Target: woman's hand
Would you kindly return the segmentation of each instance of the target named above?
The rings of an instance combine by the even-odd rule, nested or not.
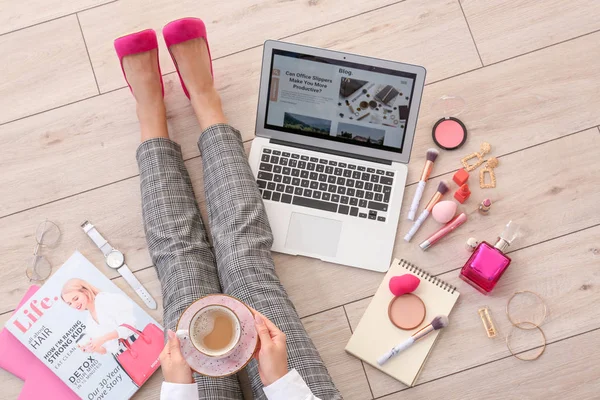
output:
[[[166,382],[180,384],[190,384],[194,383],[193,375],[191,369],[183,357],[180,348],[180,342],[175,333],[171,329],[168,332],[168,341],[160,355],[160,361],[164,377]]]
[[[95,353],[104,354],[106,353],[106,349],[102,346],[104,345],[105,341],[104,337],[98,337],[100,338],[95,338],[91,340],[91,341],[88,345],[84,347],[84,352],[91,353]]]
[[[115,330],[97,338],[93,338],[88,345],[83,348],[83,352],[90,353],[107,354],[107,350],[102,346],[106,343],[112,340],[115,340],[119,338],[118,332]]]
[[[288,373],[286,342],[286,335],[274,325],[271,321],[255,310],[252,310],[255,317],[255,324],[259,339],[259,347],[255,354],[258,364],[259,375],[263,384],[267,387]]]

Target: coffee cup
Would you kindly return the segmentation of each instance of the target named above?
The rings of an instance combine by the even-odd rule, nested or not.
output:
[[[198,310],[191,319],[187,329],[179,329],[176,333],[180,340],[189,340],[196,350],[205,355],[211,357],[224,357],[229,355],[236,347],[240,340],[241,334],[241,324],[239,319],[235,313],[229,308],[221,305],[210,305]]]

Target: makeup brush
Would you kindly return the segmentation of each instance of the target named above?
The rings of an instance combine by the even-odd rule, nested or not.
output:
[[[381,366],[387,362],[391,358],[395,356],[404,350],[412,346],[416,342],[433,332],[441,329],[448,326],[449,322],[448,317],[443,315],[435,317],[430,324],[424,327],[415,333],[410,337],[403,342],[393,348],[387,353],[377,359],[377,363]]]
[[[442,197],[449,189],[448,181],[441,181],[438,186],[438,189],[429,202],[426,207],[419,216],[419,218],[415,222],[409,232],[405,235],[404,240],[409,242],[425,220],[429,215],[434,206],[439,202]]]
[[[430,175],[433,168],[433,165],[439,155],[439,151],[433,148],[429,148],[427,152],[426,157],[426,162],[423,169],[411,206],[408,213],[408,220],[414,220],[418,209],[419,204],[423,194],[423,192]]]

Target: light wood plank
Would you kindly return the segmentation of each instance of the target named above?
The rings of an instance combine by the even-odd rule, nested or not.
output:
[[[0,369],[0,383],[2,386],[2,393],[0,393],[0,398],[5,399],[18,399],[19,394],[22,389],[23,385],[23,381],[19,379],[5,370]]]
[[[31,0],[22,0],[17,2],[9,0],[0,0],[0,10],[4,11],[0,14],[0,34],[2,34],[57,18],[109,2],[114,0],[47,0],[43,1]]]
[[[137,171],[133,155],[139,142],[138,126],[133,98],[127,88],[108,94],[12,123],[0,127],[0,143],[13,150],[0,160],[0,169],[7,172],[0,177],[0,198],[6,199],[0,205],[0,216],[8,214],[135,175]],[[409,4],[402,3],[289,38],[294,41],[422,64],[428,67],[429,77],[442,78],[475,67],[478,60],[458,6],[454,1],[437,1]],[[246,141],[254,136],[255,117],[262,49],[258,48],[218,60],[214,63],[217,87],[221,94],[226,114],[233,125],[240,129]],[[177,75],[171,74],[165,77],[167,107],[171,135],[181,145],[186,159],[198,155],[196,145],[199,129],[188,101],[183,95]],[[394,36],[404,37],[402,53],[385,43]],[[370,30],[371,25],[381,25],[387,28]],[[45,174],[49,170],[61,171],[61,174]],[[47,175],[41,183],[37,177],[41,175]],[[449,28],[452,36],[442,35]],[[376,48],[380,49],[378,55],[372,50]],[[70,168],[77,163],[81,168]],[[418,30],[413,24],[418,21]]]
[[[523,224],[523,233],[510,252],[513,264],[491,297],[485,297],[503,336],[509,325],[502,311],[507,298],[515,289],[532,289],[544,294],[552,311],[544,328],[551,341],[598,328],[596,306],[600,276],[597,271],[599,251],[593,242],[600,232],[600,216],[592,212],[600,187],[595,175],[600,138],[595,128],[567,137],[563,136],[600,124],[596,91],[600,70],[595,56],[600,50],[597,33],[426,87],[408,182],[417,180],[426,149],[431,146],[430,128],[439,117],[429,107],[442,94],[459,94],[468,101],[468,108],[460,117],[469,127],[470,140],[460,152],[441,152],[433,174],[440,175],[458,169],[461,156],[476,150],[484,139],[493,145],[492,156],[510,153],[554,139],[561,139],[500,158],[497,190],[479,190],[476,176],[471,177],[473,196],[463,208],[468,211],[470,222],[425,254],[418,249],[418,242],[438,227],[430,220],[409,246],[401,238],[409,226],[403,218],[415,187],[408,187],[395,255],[409,259],[438,274],[458,285],[463,295],[419,381],[430,382],[387,398],[437,397],[443,391],[465,399],[491,393],[490,398],[504,398],[507,392],[526,398],[549,392],[564,397],[593,398],[600,387],[590,349],[598,340],[597,331],[551,345],[540,361],[530,365],[509,358],[479,366],[507,355],[502,338],[487,340],[475,311],[484,298],[457,278],[457,271],[468,256],[462,245],[469,235],[493,241],[504,223],[511,218]],[[102,256],[77,226],[88,217],[123,251],[136,270],[149,266],[139,207],[137,171],[133,155],[139,139],[133,101],[127,88],[96,98],[0,126],[0,219],[0,253],[5,254],[0,312],[9,311],[25,291],[24,262],[33,247],[35,226],[46,216],[58,222],[66,233],[58,248],[47,252],[56,268],[77,247],[108,275],[113,273],[104,266]],[[216,80],[230,120],[249,141],[253,136],[262,39],[287,35],[342,18],[348,19],[284,39],[289,41],[422,64],[428,68],[428,83],[478,67],[479,63],[457,3],[450,0],[404,2],[352,17],[391,1],[375,3],[352,1],[348,6],[260,3],[242,18],[223,7],[222,19],[209,22],[213,57],[259,46],[215,61]],[[383,275],[304,258],[275,254],[276,269],[302,316],[338,307],[303,319],[335,380],[346,398],[371,398],[360,362],[342,351],[350,335],[341,304],[372,295]],[[494,62],[599,29],[591,1],[578,0],[567,8],[555,1],[531,2],[512,0],[508,3],[461,1],[485,62]],[[8,93],[0,83],[3,110],[34,113],[79,99],[87,89],[82,71],[88,71],[94,94],[97,90],[90,69],[76,68],[62,56],[77,53],[78,64],[89,66],[80,33],[66,17],[69,27],[47,28],[48,23],[0,37],[0,47],[13,51],[13,39],[21,33],[36,51],[52,41],[53,58],[42,74],[38,55],[22,62],[10,72],[17,77],[27,70],[25,95],[12,77]],[[94,65],[104,72],[108,89],[124,85],[112,46],[112,37],[143,27],[139,20],[158,26],[180,7],[161,0],[156,9],[116,17],[114,5],[99,7],[100,22],[87,17],[99,56]],[[195,143],[199,131],[175,74],[165,77],[171,134],[182,146],[185,159],[198,155]],[[241,28],[280,16],[291,10],[299,11],[291,23],[260,27],[265,37],[238,35]],[[377,397],[404,387],[367,366],[367,373]],[[1,371],[2,398],[16,398],[22,383]],[[152,267],[136,273],[160,303],[160,286]],[[198,198],[202,201],[201,159],[187,161]],[[136,397],[158,399],[162,376],[157,373]],[[476,213],[477,202],[488,193],[495,202],[489,217]],[[355,326],[369,299],[345,306]],[[91,191],[8,217],[3,216],[87,190]],[[141,5],[140,0],[119,0],[127,11]],[[114,279],[133,299],[138,299],[120,279]],[[74,5],[67,2],[53,8],[58,13]],[[36,15],[22,15],[33,20],[48,11],[43,6]],[[76,89],[64,85],[65,78],[75,78]],[[426,199],[437,185],[437,178],[428,185]],[[163,47],[162,56],[171,72],[173,68]],[[200,9],[186,0],[184,10]],[[64,84],[52,87],[56,75]],[[66,93],[78,98],[63,101]],[[562,234],[567,236],[534,245]],[[21,96],[29,102],[20,107]],[[160,310],[152,313],[161,321]]]
[[[501,158],[496,172],[498,185],[495,189],[480,189],[476,178],[471,186],[472,196],[461,208],[468,214],[469,221],[425,253],[417,245],[440,227],[431,217],[426,221],[411,243],[406,243],[402,238],[413,223],[405,218],[415,190],[415,185],[406,190],[394,253],[395,257],[408,259],[435,274],[462,267],[469,255],[463,247],[468,237],[473,237],[493,243],[505,224],[511,219],[522,225],[521,235],[513,244],[511,251],[600,223],[600,213],[589,213],[600,194],[600,181],[594,179],[589,166],[597,164],[597,155],[600,151],[600,136],[595,128]],[[280,277],[301,314],[305,315],[368,296],[374,293],[382,279],[382,274],[327,264],[317,260],[276,254],[275,259]],[[485,197],[491,197],[494,202],[489,215],[483,216],[477,212],[478,202]],[[424,198],[428,200],[436,189],[439,179],[434,179],[426,188]],[[540,161],[550,157],[560,158],[564,163]],[[307,277],[310,277],[310,290],[306,290]],[[449,199],[457,185],[453,184]],[[452,173],[443,177],[451,180]],[[563,168],[566,162],[570,168]]]
[[[470,0],[460,0],[484,64],[489,64],[512,57],[585,34],[600,29],[600,3],[594,0],[576,0],[572,1],[550,0],[537,1],[523,0],[492,0],[488,1]]]
[[[340,391],[345,399],[354,399],[358,400],[371,399],[370,389],[360,361],[344,352],[345,343],[350,339],[351,332],[343,307],[339,307],[328,311],[301,319],[309,335],[312,339],[324,362],[336,386]]]
[[[469,105],[461,118],[468,126],[470,138],[462,149],[456,152],[442,152],[435,165],[434,175],[460,168],[460,157],[478,149],[483,139],[493,144],[493,155],[503,154],[600,124],[600,100],[594,90],[600,82],[600,67],[593,61],[593,54],[600,51],[600,33],[438,83],[426,87],[409,170],[409,182],[416,182],[421,170],[427,148],[432,147],[431,128],[440,116],[431,111],[431,104],[443,94],[461,94]],[[131,176],[136,173],[132,156],[139,139],[133,101],[127,88],[122,90],[0,127],[0,146],[13,150],[0,159],[0,168],[10,172],[0,176],[0,196],[7,200],[0,204],[0,215],[4,215]],[[215,62],[215,71],[220,77],[217,82],[229,121],[239,129],[246,140],[253,138],[261,49],[254,49]],[[171,135],[181,144],[186,158],[198,155],[195,142],[199,131],[189,103],[182,93],[176,76],[170,75],[165,79]],[[63,174],[51,174],[42,182],[32,178],[47,170],[61,170]],[[82,159],[82,153],[86,153],[86,162],[76,169],[64,167]],[[238,78],[243,75],[250,84]],[[512,140],[505,140],[508,133]],[[32,164],[31,159],[41,160]],[[581,77],[573,81],[572,76]]]
[[[428,266],[429,271],[437,274],[461,266],[466,258],[462,247],[467,237],[474,236],[480,239],[494,240],[505,223],[510,219],[523,223],[523,236],[514,243],[513,250],[599,223],[600,215],[588,213],[600,193],[600,182],[591,178],[589,167],[598,161],[596,155],[600,147],[600,136],[595,128],[501,158],[497,172],[498,188],[485,191],[472,184],[472,198],[464,207],[471,220],[443,242],[425,253],[418,248],[418,243],[438,228],[433,220],[428,220],[410,245],[401,240],[410,225],[406,219],[407,202],[411,201],[415,187],[409,187],[406,192],[395,252],[395,257],[403,257]],[[102,256],[79,228],[79,223],[88,218],[119,248],[127,255],[130,266],[135,270],[152,265],[147,252],[141,221],[137,177],[118,183],[5,218],[0,228],[0,252],[5,255],[5,263],[14,267],[3,269],[0,273],[5,291],[0,296],[4,311],[9,310],[27,286],[22,265],[34,244],[33,234],[38,223],[45,218],[57,221],[64,231],[63,242],[58,249],[48,253],[55,266],[59,265],[75,248],[79,248],[98,266],[104,265]],[[374,294],[382,274],[362,270],[327,264],[315,259],[275,254],[275,260],[280,277],[301,315],[308,315]],[[201,193],[200,159],[191,159],[187,165],[192,174],[197,194]],[[490,195],[495,203],[489,216],[481,216],[476,210],[478,200]],[[570,168],[566,171],[560,163],[532,164],[531,160],[540,160],[549,155],[568,161]],[[424,197],[428,198],[435,189],[437,179],[428,184]],[[311,291],[306,291],[306,276],[311,276]]]
[[[504,340],[511,326],[505,314],[506,302],[516,290],[531,290],[540,294],[545,300],[550,313],[542,327],[549,341],[555,341],[600,327],[600,311],[596,311],[594,305],[600,295],[600,277],[598,249],[592,243],[600,233],[600,226],[598,226],[508,254],[513,262],[490,297],[485,297],[459,279],[457,270],[442,274],[440,278],[453,285],[457,286],[461,296],[450,317],[450,326],[443,331],[416,384],[422,384],[456,372],[475,367],[490,361],[509,356]],[[365,364],[368,378],[375,396],[379,397],[406,388],[403,384]],[[517,298],[511,305],[512,315],[539,320],[542,309],[534,302],[527,302]],[[477,311],[483,305],[490,307],[499,335],[494,339],[487,338]],[[345,306],[351,326],[354,330],[372,298],[368,298]],[[533,333],[514,343],[529,346],[516,349],[522,351],[535,347],[537,338]],[[427,262],[423,261],[419,266],[429,271]],[[525,306],[532,304],[531,310],[527,310]]]
[[[490,156],[502,155],[549,140],[592,127],[600,124],[600,100],[597,95],[595,85],[600,84],[600,65],[594,61],[600,52],[600,32],[513,59],[441,82],[426,86],[409,167],[409,182],[418,181],[427,149],[434,146],[431,136],[432,127],[442,116],[431,110],[431,105],[443,95],[461,96],[466,102],[466,109],[459,117],[468,129],[468,139],[463,147],[455,151],[442,151],[435,164],[433,175],[462,168],[460,161],[462,157],[479,150],[481,143],[485,141],[492,145]]]
[[[600,214],[589,213],[586,209],[592,206],[592,197],[600,195],[600,181],[593,179],[589,167],[595,164],[594,157],[600,150],[600,136],[594,128],[499,158],[499,165],[495,171],[498,186],[493,189],[480,189],[478,170],[471,174],[469,184],[472,194],[464,205],[459,205],[459,209],[467,213],[469,220],[454,233],[424,253],[418,246],[441,226],[431,218],[426,221],[410,243],[406,243],[403,238],[413,224],[406,217],[416,186],[409,187],[405,194],[395,249],[395,255],[427,265],[430,271],[436,274],[462,266],[464,258],[464,244],[469,237],[494,242],[508,221],[513,220],[521,224],[520,236],[513,243],[509,251],[521,248],[600,223]],[[429,199],[436,190],[438,182],[444,179],[450,181],[452,187],[445,199],[451,199],[458,186],[452,180],[452,172],[430,182],[425,189],[424,199]],[[481,215],[477,210],[480,201],[487,197],[494,201],[489,215]]]
[[[135,156],[136,149],[139,144],[139,126],[135,112],[135,104],[128,90],[122,90],[0,126],[0,140],[10,151],[4,151],[0,161],[0,167],[4,172],[1,177],[0,196],[3,200],[0,204],[0,215],[5,215],[136,175],[138,171]],[[185,148],[193,150],[198,133],[193,134],[189,128],[185,137],[189,139]],[[173,138],[180,139],[179,129],[171,129]],[[198,155],[197,151],[186,151],[186,158]],[[176,107],[179,103],[175,101],[171,103]],[[169,117],[176,111],[170,110]]]
[[[139,178],[136,177],[79,195],[4,218],[0,227],[0,235],[4,242],[0,245],[3,251],[10,255],[5,261],[5,265],[11,267],[0,270],[0,277],[4,294],[0,299],[0,311],[4,312],[13,309],[29,286],[25,271],[26,261],[31,255],[35,242],[35,232],[37,225],[46,218],[56,223],[60,227],[62,234],[61,240],[55,248],[51,249],[44,248],[42,251],[56,270],[76,249],[80,251],[105,274],[110,277],[117,276],[116,272],[106,267],[103,255],[81,229],[80,224],[86,220],[90,220],[115,248],[119,249],[125,254],[128,265],[134,272],[152,265],[147,249],[142,223],[139,189]],[[186,164],[190,171],[198,168],[199,159],[192,159]]]
[[[343,308],[340,307],[329,311],[303,319],[303,323],[324,361],[336,385],[346,399],[364,399],[371,398],[369,387],[360,362],[344,352],[343,349],[351,334],[350,328]],[[158,310],[150,310],[146,309],[131,288],[121,277],[113,280],[124,292],[160,323],[162,323],[162,299],[160,283],[153,268],[141,271],[136,274],[159,304]],[[142,399],[158,399],[163,378],[160,370],[142,388],[135,397]],[[16,398],[22,384],[17,378],[3,371],[0,375],[0,381],[5,389],[0,398]],[[9,319],[10,313],[0,315],[0,324],[3,325]],[[6,396],[10,392],[14,397]]]
[[[0,54],[4,54],[0,67],[0,75],[2,79],[0,83],[0,123],[6,122],[97,94],[97,89],[76,16],[70,16],[5,35],[0,36]]]
[[[427,67],[427,81],[446,78],[479,66],[479,60],[470,41],[470,36],[455,2],[443,0],[428,1],[421,0],[401,3],[313,30],[288,37],[285,41],[326,48],[423,65]],[[262,60],[262,47],[218,60],[214,63],[215,81],[223,98],[224,107],[232,107],[227,117],[236,118],[235,125],[242,133],[245,140],[250,140],[254,136],[261,64]],[[402,41],[396,41],[391,45],[390,38],[401,37]],[[421,107],[420,115],[428,109],[429,103]],[[385,29],[376,27],[385,25]],[[448,41],[448,33],[452,37]],[[234,108],[229,103],[236,104]],[[390,33],[393,28],[395,33]]]
[[[427,82],[431,82],[461,73],[481,66],[479,59],[463,15],[457,2],[453,0],[420,0],[400,3],[380,10],[361,15],[327,26],[289,37],[286,41],[331,49],[412,64],[423,65],[427,70]]]
[[[356,0],[346,1],[343,5],[328,1],[282,2],[275,0],[237,0],[223,3],[217,8],[213,1],[205,0],[200,1],[188,0],[176,2],[165,0],[154,1],[149,8],[144,0],[123,0],[108,5],[80,13],[81,22],[92,60],[102,92],[120,87],[124,85],[118,60],[114,53],[112,42],[117,37],[148,28],[153,28],[159,32],[166,23],[179,18],[193,16],[203,18],[207,26],[212,57],[217,58],[256,46],[260,46],[266,39],[283,37],[339,20],[393,3],[393,0],[375,0],[367,2]],[[170,57],[161,39],[160,60],[164,72],[169,72],[174,70]]]
[[[0,280],[4,282],[3,289],[10,287],[6,301],[0,298],[0,314],[13,309],[29,286],[29,282],[25,275],[26,262],[35,245],[35,232],[38,224],[46,218],[56,223],[61,230],[61,238],[55,249],[42,248],[43,253],[56,270],[72,253],[74,249],[78,249],[105,274],[112,278],[119,275],[105,265],[104,257],[79,227],[84,220],[90,220],[110,243],[125,254],[128,266],[135,271],[151,266],[152,262],[148,253],[142,221],[139,188],[139,176],[134,176],[129,179],[20,213],[5,217],[0,225],[0,237],[6,236],[6,241],[0,245],[0,251],[10,252],[10,259],[5,259],[7,265],[13,267],[0,270]],[[193,158],[185,162],[205,221],[207,217],[203,197],[203,173],[201,158]],[[246,151],[250,151],[250,142],[244,145]],[[64,211],[69,209],[68,216]]]
[[[600,390],[600,376],[597,371],[597,358],[594,349],[600,339],[600,330],[592,332],[550,345],[543,356],[532,364],[517,360],[512,357],[435,381],[415,388],[382,398],[382,400],[407,400],[437,398],[442,393],[452,393],[453,398],[468,399],[484,398],[491,400],[504,400],[508,397],[518,399],[536,399],[541,397],[579,399],[596,399]],[[534,355],[524,353],[525,357]]]

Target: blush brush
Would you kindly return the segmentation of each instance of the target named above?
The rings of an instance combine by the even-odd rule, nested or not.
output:
[[[389,359],[393,357],[412,346],[416,342],[427,336],[431,333],[438,330],[448,326],[449,322],[448,317],[443,315],[435,317],[430,324],[424,327],[415,333],[410,337],[403,342],[393,348],[388,352],[379,358],[377,359],[377,363],[381,366],[386,363]]]
[[[448,181],[443,181],[439,183],[438,188],[436,192],[420,215],[404,238],[405,241],[409,242],[416,233],[422,224],[429,215],[434,206],[438,203],[443,196],[449,189]]]
[[[433,148],[429,148],[426,154],[426,161],[419,181],[417,187],[411,206],[408,213],[408,220],[414,220],[418,209],[419,204],[423,194],[425,187],[433,168],[434,163],[439,155],[439,151]]]

